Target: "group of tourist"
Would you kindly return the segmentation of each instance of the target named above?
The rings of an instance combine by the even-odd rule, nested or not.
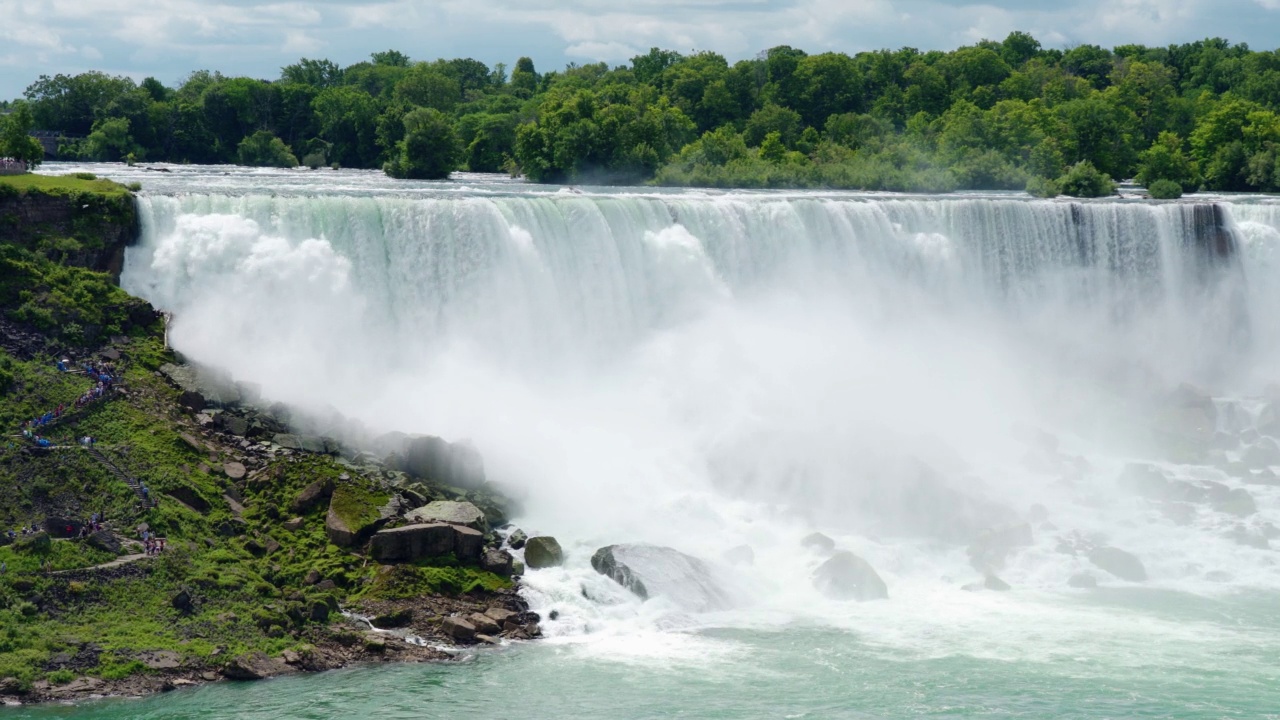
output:
[[[114,385],[116,378],[114,367],[107,363],[98,364],[84,363],[79,370],[74,369],[70,359],[64,358],[55,363],[59,372],[69,372],[82,373],[95,381],[95,385],[80,396],[74,403],[75,409],[80,409],[106,396]],[[50,426],[60,419],[68,410],[64,404],[59,404],[56,408],[22,424],[23,438],[42,448],[48,448],[54,445],[52,441],[38,432],[40,428]],[[85,437],[80,440],[81,445],[92,446],[92,438]]]
[[[27,172],[27,164],[23,161],[6,158],[0,158],[0,174],[8,175],[15,174],[22,174]]]
[[[159,537],[148,530],[144,530],[139,533],[145,549],[146,555],[151,556],[157,555],[163,552],[166,546],[166,538]]]
[[[37,525],[25,526],[25,525],[16,530],[8,530],[6,534],[10,541],[14,541],[20,537],[31,536],[41,531]]]

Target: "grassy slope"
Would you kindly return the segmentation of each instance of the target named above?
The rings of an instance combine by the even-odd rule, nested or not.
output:
[[[160,507],[142,513],[131,491],[79,448],[33,455],[15,435],[19,421],[73,400],[90,384],[84,377],[56,372],[53,354],[21,360],[0,351],[0,433],[0,530],[38,522],[56,511],[83,517],[101,510],[116,528],[130,528],[142,520],[170,539],[170,552],[130,567],[111,579],[42,574],[45,561],[55,570],[90,567],[110,559],[110,555],[69,540],[42,545],[23,543],[0,549],[10,571],[0,577],[0,679],[15,676],[25,687],[39,679],[66,683],[82,672],[56,669],[48,662],[55,653],[82,654],[88,642],[99,655],[85,664],[88,674],[109,680],[148,670],[137,660],[144,651],[173,650],[195,664],[252,650],[274,653],[305,645],[324,630],[324,617],[346,598],[401,597],[510,587],[510,581],[440,558],[432,565],[382,569],[359,555],[329,544],[325,531],[326,503],[311,509],[299,530],[284,529],[293,497],[311,482],[326,478],[335,483],[343,515],[362,521],[389,497],[378,479],[364,477],[327,456],[299,455],[278,458],[253,472],[240,488],[246,510],[238,521],[222,494],[232,487],[219,468],[237,452],[206,435],[199,450],[181,436],[200,436],[200,430],[177,402],[178,392],[153,371],[171,358],[161,345],[161,326],[104,275],[61,265],[38,251],[0,244],[0,303],[11,321],[41,329],[26,313],[49,313],[63,322],[43,332],[54,347],[87,352],[83,337],[59,329],[78,318],[98,318],[113,333],[132,335],[116,346],[123,356],[125,396],[95,405],[72,424],[46,433],[67,444],[88,433],[118,466],[146,482],[161,500]],[[199,513],[164,496],[179,491],[197,494],[209,507]],[[184,589],[194,598],[194,612],[179,612],[170,601]],[[325,592],[304,582],[312,569],[336,585]],[[76,184],[91,182],[23,175],[27,182]],[[272,539],[282,547],[268,554]]]
[[[23,175],[0,176],[0,188],[8,187],[23,194],[33,191],[53,195],[70,195],[80,193],[85,193],[112,198],[119,198],[128,196],[130,192],[128,187],[109,180],[97,178],[91,179],[69,175],[54,176],[28,173]],[[1,188],[0,193],[6,192]]]

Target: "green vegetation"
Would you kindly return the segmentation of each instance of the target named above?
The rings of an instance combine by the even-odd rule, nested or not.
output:
[[[33,169],[39,165],[44,157],[44,150],[39,141],[29,135],[34,125],[35,120],[28,104],[19,102],[13,112],[0,117],[0,158],[9,158],[26,162],[28,169]]]
[[[1181,197],[1183,193],[1182,187],[1176,182],[1172,180],[1162,179],[1149,184],[1148,191],[1152,198],[1159,199],[1177,199]]]
[[[128,187],[105,179],[99,179],[87,173],[60,176],[30,174],[10,176],[0,176],[0,199],[7,196],[24,195],[32,192],[69,198],[85,202],[91,202],[96,198],[127,200],[132,206],[132,198]]]
[[[1186,190],[1280,190],[1280,53],[1212,39],[1168,47],[1083,45],[1069,50],[1047,49],[1027,33],[1014,32],[1001,41],[986,40],[949,52],[904,49],[814,55],[784,45],[735,64],[710,51],[686,55],[656,48],[623,66],[571,65],[561,71],[539,73],[529,58],[519,58],[511,72],[466,58],[417,62],[394,50],[344,68],[324,59],[302,59],[271,81],[196,71],[175,88],[96,72],[40,78],[26,90],[26,104],[37,127],[90,137],[61,149],[66,157],[138,158],[202,163],[231,162],[293,166],[288,157],[302,157],[306,166],[381,167],[396,177],[439,178],[454,169],[519,172],[538,182],[654,182],[672,185],[837,187],[943,191],[957,188],[1097,191],[1105,184],[1066,175],[1084,161],[1108,179],[1172,180]]]

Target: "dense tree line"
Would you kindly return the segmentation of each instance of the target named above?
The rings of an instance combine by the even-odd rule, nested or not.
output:
[[[527,57],[510,69],[466,59],[415,62],[398,51],[374,53],[370,60],[343,68],[328,60],[302,59],[271,81],[196,71],[175,88],[98,73],[40,78],[25,91],[25,103],[39,128],[85,138],[62,148],[66,156],[96,159],[382,168],[395,177],[437,178],[455,169],[520,172],[536,182],[654,182],[677,185],[841,187],[896,190],[1027,189],[1038,194],[1110,192],[1113,179],[1135,178],[1170,195],[1188,189],[1280,191],[1280,51],[1258,52],[1217,39],[1160,48],[1137,45],[1046,49],[1030,35],[1016,31],[1000,42],[985,41],[950,52],[914,50],[810,54],[784,45],[735,64],[710,51],[686,55],[656,48],[621,67],[590,63],[540,75]]]

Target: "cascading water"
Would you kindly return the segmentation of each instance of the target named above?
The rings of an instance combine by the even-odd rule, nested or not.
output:
[[[397,185],[373,175],[235,172],[228,177],[177,168],[140,198],[144,239],[130,250],[122,285],[176,315],[170,339],[183,354],[260,385],[265,396],[320,413],[335,411],[375,433],[396,430],[471,439],[484,455],[489,477],[525,496],[522,528],[557,535],[569,553],[567,566],[528,574],[526,593],[542,613],[558,612],[545,630],[596,660],[733,656],[734,645],[690,629],[841,628],[894,658],[972,657],[1052,663],[1063,652],[1114,668],[1142,662],[1221,666],[1224,652],[1277,653],[1280,637],[1251,625],[1228,629],[1207,615],[1170,610],[1168,599],[1280,593],[1280,569],[1265,539],[1280,519],[1280,491],[1263,463],[1241,468],[1243,458],[1268,427],[1280,342],[1272,315],[1280,306],[1280,206],[1237,202],[1031,201],[1010,196],[926,198],[848,194],[550,190],[469,177],[455,184]],[[699,613],[666,596],[643,603],[587,564],[595,548],[624,541],[667,545],[711,563],[734,607]],[[821,556],[801,547],[801,537],[819,530],[872,563],[888,584],[890,600],[863,604],[826,600],[810,582]],[[1030,520],[1035,539],[999,569],[1013,593],[965,592],[960,586],[979,580],[965,546],[986,528]],[[1109,587],[1132,587],[1091,565],[1080,544],[1117,546],[1142,558],[1152,592],[1084,603],[1066,578],[1088,570]],[[1172,482],[1204,483],[1249,493],[1257,512],[1208,501],[1186,505],[1143,494],[1122,479],[1132,463],[1150,463]],[[755,562],[731,566],[724,553],[750,545]]]

